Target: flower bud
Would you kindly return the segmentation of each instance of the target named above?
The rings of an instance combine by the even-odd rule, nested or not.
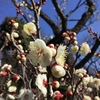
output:
[[[57,89],[58,87],[59,89],[60,83],[57,81],[53,81],[52,83],[52,87]]]
[[[71,48],[71,52],[74,54],[76,54],[78,52],[79,48],[77,45],[73,45]]]
[[[13,22],[13,26],[16,30],[17,29],[19,25],[16,21],[14,24]]]
[[[12,79],[15,83],[16,82],[20,79],[20,76],[16,74],[14,75],[13,75]]]
[[[50,48],[54,48],[54,44],[50,44],[48,45]]]
[[[18,38],[19,37],[18,33],[14,32],[12,32],[13,38]]]
[[[65,39],[65,40],[70,41],[70,37],[66,36]]]
[[[62,100],[63,96],[60,92],[61,91],[55,91],[53,95],[53,100]]]
[[[65,94],[66,94],[67,97],[71,97],[73,94],[72,90],[67,90]]]
[[[54,77],[59,78],[63,77],[66,73],[64,68],[61,66],[56,64],[52,67],[51,71]]]
[[[7,72],[5,71],[1,71],[0,74],[0,76],[4,76],[2,77],[7,76]]]

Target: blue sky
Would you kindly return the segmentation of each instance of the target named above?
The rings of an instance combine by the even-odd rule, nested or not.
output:
[[[7,1],[9,0],[3,0],[0,4],[1,8],[0,11],[0,24],[1,24],[5,17],[10,16],[14,16],[12,17],[16,16],[16,11],[14,6],[12,5],[11,0]],[[53,19],[53,21],[55,21],[55,17],[56,13],[53,6],[51,2],[51,0],[47,0],[46,4],[42,6],[44,7],[42,8],[43,10],[49,17]],[[52,36],[52,31],[50,27],[42,20],[40,20],[40,25],[43,33],[50,36],[51,34]],[[69,4],[68,2],[66,13],[67,13],[74,8],[78,0],[69,0]],[[80,8],[77,12],[70,16],[72,17],[69,18],[80,18],[83,11],[85,11],[84,7]],[[100,27],[99,29],[100,25],[100,21],[96,21],[95,23],[90,26],[93,27],[94,31],[100,32]],[[68,25],[69,28],[73,27],[75,24],[75,22],[70,22]],[[98,9],[100,12],[100,0],[98,0]],[[84,34],[88,32],[86,32],[86,31],[82,33]],[[37,0],[36,0],[34,1],[39,1]],[[59,1],[61,0],[57,0]],[[85,0],[81,0],[83,1]]]

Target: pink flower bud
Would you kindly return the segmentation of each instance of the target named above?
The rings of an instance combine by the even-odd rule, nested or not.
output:
[[[68,36],[69,35],[65,32],[61,35],[64,37]]]
[[[15,20],[11,20],[12,24],[13,23],[17,22]]]
[[[71,97],[73,94],[72,90],[67,90],[65,94],[67,97]]]
[[[7,72],[5,71],[1,71],[0,74],[0,76],[4,76],[2,77],[7,76]]]
[[[13,75],[12,79],[15,83],[16,82],[20,79],[20,76],[16,74],[14,75]]]
[[[48,45],[50,48],[54,48],[54,44],[50,44]]]
[[[65,40],[70,41],[70,37],[68,35],[67,37],[66,35]]]
[[[59,89],[60,83],[57,81],[53,81],[52,83],[52,87],[57,89],[58,87]]]
[[[63,96],[60,91],[55,91],[53,95],[53,100],[62,100]]]

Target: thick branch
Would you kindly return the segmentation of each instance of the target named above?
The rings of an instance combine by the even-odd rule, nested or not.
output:
[[[74,67],[77,69],[82,68],[89,60],[94,54],[95,52],[99,46],[100,45],[100,41],[97,39],[94,45],[91,50],[91,53],[90,53],[83,59]]]
[[[60,7],[57,1],[56,0],[52,0],[52,2],[56,10],[56,11],[58,14],[62,22],[62,28],[65,32],[66,30],[66,20],[67,22],[66,17]]]
[[[53,31],[55,36],[59,34],[60,32],[59,28],[58,27],[50,18],[50,17],[45,14],[45,13],[41,11],[40,13],[40,17],[45,20],[50,27],[51,27]]]
[[[93,14],[96,8],[95,7],[94,2],[93,4],[92,0],[86,0],[87,2],[88,7],[89,7],[87,12],[84,13],[81,18],[77,23],[73,29],[70,30],[75,31],[76,31],[77,34],[83,27],[89,19]]]

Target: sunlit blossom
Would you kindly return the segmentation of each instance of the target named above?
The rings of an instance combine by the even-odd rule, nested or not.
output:
[[[36,27],[34,23],[30,22],[28,23],[23,26],[23,30],[28,34],[26,35],[30,35],[35,32],[36,32]]]
[[[90,47],[89,46],[85,41],[81,46],[80,51],[80,55],[84,55],[83,56],[88,54],[90,51]]]
[[[82,78],[86,73],[87,71],[85,69],[81,68],[76,70],[75,71],[74,73],[78,76]]]
[[[66,51],[66,46],[62,45],[60,45],[57,50],[57,53],[55,59],[56,63],[62,66],[64,66],[66,59],[66,58],[68,54],[67,49]]]
[[[33,65],[35,65],[35,66],[39,64],[43,67],[49,66],[51,62],[52,58],[52,53],[49,47],[47,46],[46,45],[44,41],[40,39],[36,39],[35,41],[30,42],[29,49],[30,49],[29,53],[27,57],[32,61]]]
[[[100,85],[100,79],[96,78],[94,78],[92,83],[95,88],[98,89],[99,89]]]
[[[74,54],[76,54],[78,52],[79,48],[77,45],[73,45],[71,48],[71,52]]]
[[[88,77],[84,77],[82,80],[83,84],[86,85],[89,83],[89,75]]]

